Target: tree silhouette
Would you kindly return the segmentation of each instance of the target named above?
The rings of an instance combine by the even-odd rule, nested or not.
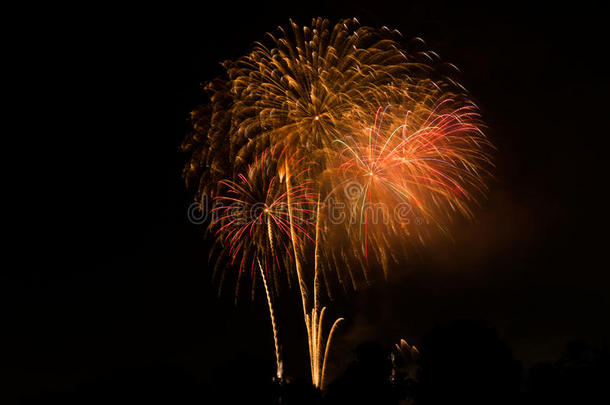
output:
[[[436,327],[424,337],[421,347],[420,368],[416,396],[417,404],[452,404],[461,403],[473,405],[480,404],[509,404],[517,402],[519,393],[521,369],[520,363],[514,359],[510,350],[498,337],[495,330],[486,326],[483,322],[459,321],[447,326]]]
[[[610,402],[610,396],[607,386],[610,376],[610,353],[606,344],[600,349],[596,349],[581,341],[573,341],[568,343],[562,355],[558,361],[541,363],[537,364],[531,368],[526,382],[527,392],[527,403],[532,404],[548,403],[559,404],[593,404]]]
[[[329,385],[326,400],[331,403],[372,404],[385,404],[398,403],[391,381],[392,364],[390,358],[390,351],[383,348],[380,344],[373,342],[366,342],[358,346],[355,351],[356,360],[348,366],[344,374]]]

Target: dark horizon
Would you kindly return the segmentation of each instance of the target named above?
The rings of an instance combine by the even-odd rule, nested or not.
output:
[[[51,214],[40,229],[27,228],[28,239],[41,244],[18,265],[4,271],[1,285],[9,346],[1,369],[9,400],[70,392],[88,383],[155,367],[179,370],[188,379],[208,384],[246,357],[271,379],[273,372],[273,342],[261,290],[252,304],[245,295],[235,308],[230,288],[218,298],[208,262],[209,240],[204,239],[204,226],[190,223],[186,214],[193,197],[185,188],[180,174],[187,157],[178,148],[188,129],[188,112],[207,100],[200,85],[221,74],[220,61],[241,57],[258,39],[291,19],[306,26],[313,17],[342,18],[357,17],[361,25],[397,27],[406,39],[420,37],[446,61],[459,66],[462,82],[481,110],[494,151],[495,167],[488,198],[475,211],[475,221],[458,221],[452,240],[438,242],[408,263],[398,264],[389,281],[338,297],[332,312],[347,315],[333,348],[330,376],[341,376],[359,343],[373,340],[387,347],[403,338],[418,347],[429,330],[461,320],[482,321],[495,330],[527,372],[535,364],[559,359],[568,342],[576,340],[601,348],[610,336],[608,285],[610,279],[605,258],[604,166],[605,109],[608,90],[604,28],[605,11],[583,3],[578,7],[517,4],[478,7],[474,5],[414,2],[394,4],[316,2],[298,5],[219,4],[217,9],[129,10],[91,11],[59,29],[61,49],[50,58],[66,68],[51,81],[70,83],[69,126],[76,133],[59,162],[58,182],[41,188],[39,193],[53,200]],[[296,290],[285,290],[280,298],[290,304],[278,310],[287,375],[306,381],[305,337]]]

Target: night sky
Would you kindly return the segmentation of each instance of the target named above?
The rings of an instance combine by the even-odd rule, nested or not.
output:
[[[178,148],[188,129],[187,113],[205,100],[201,85],[221,73],[220,61],[241,57],[263,34],[292,19],[303,25],[318,15],[332,19],[356,16],[363,25],[396,27],[407,38],[419,36],[444,59],[460,67],[463,83],[482,110],[494,146],[495,171],[488,198],[476,212],[476,220],[457,222],[453,241],[437,242],[411,262],[396,267],[390,280],[338,298],[332,312],[349,318],[338,334],[330,374],[340,373],[357,343],[371,339],[389,345],[403,338],[418,345],[423,334],[435,325],[459,319],[481,320],[494,327],[524,366],[557,357],[568,340],[581,339],[597,346],[610,335],[608,286],[605,141],[608,135],[607,116],[606,12],[578,1],[578,6],[533,6],[526,2],[483,7],[454,2],[335,2],[285,2],[278,4],[220,2],[213,6],[200,7],[87,9],[50,27],[39,58],[39,90],[58,92],[69,99],[60,114],[60,125],[46,130],[45,138],[61,140],[62,150],[51,158],[53,168],[43,169],[33,180],[40,203],[30,215],[43,219],[26,227],[22,241],[29,247],[20,259],[3,270],[1,288],[3,329],[9,340],[1,363],[3,391],[10,400],[42,393],[68,392],[92,381],[160,369],[174,371],[188,379],[209,383],[215,374],[228,373],[236,363],[272,376],[273,349],[265,303],[260,294],[252,304],[245,297],[236,308],[230,290],[218,298],[208,262],[208,247],[203,226],[189,223],[186,212],[193,196],[185,190],[180,171],[187,157]],[[288,375],[305,378],[305,340],[298,291],[285,291],[280,324]],[[44,103],[31,99],[36,108],[46,108]]]

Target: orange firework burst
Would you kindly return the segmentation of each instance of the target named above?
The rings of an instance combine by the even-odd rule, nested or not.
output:
[[[425,242],[434,228],[447,234],[446,224],[455,212],[468,217],[472,215],[470,207],[485,190],[482,177],[490,163],[487,151],[489,144],[481,129],[480,115],[472,103],[446,97],[435,104],[427,103],[412,105],[413,109],[405,110],[402,106],[379,108],[372,121],[354,122],[352,131],[343,138],[335,140],[338,150],[336,157],[336,169],[332,170],[331,182],[334,190],[328,195],[346,206],[346,217],[343,222],[347,242],[361,247],[351,250],[356,258],[361,255],[366,265],[371,251],[386,272],[389,257],[395,258],[397,251],[406,246]],[[364,278],[368,281],[368,266],[364,266]]]
[[[345,19],[333,25],[326,19],[318,18],[312,20],[311,27],[302,27],[292,22],[288,30],[279,26],[277,34],[268,34],[268,41],[256,43],[249,53],[235,61],[223,62],[226,74],[206,85],[211,103],[200,106],[192,114],[193,130],[183,143],[183,149],[191,154],[191,159],[183,171],[187,184],[197,187],[200,195],[217,193],[218,179],[233,178],[236,171],[247,165],[266,148],[278,145],[288,146],[291,151],[304,150],[315,153],[331,145],[333,139],[341,134],[345,118],[356,105],[370,103],[383,104],[389,89],[397,78],[408,76],[409,71],[425,68],[425,64],[417,63],[401,51],[395,39],[400,34],[385,29],[379,30],[369,27],[359,27],[356,19]],[[326,155],[320,154],[320,162]]]
[[[292,22],[290,31],[279,27],[279,35],[269,35],[272,48],[258,42],[251,52],[230,66],[228,73],[233,82],[232,90],[237,96],[234,108],[240,118],[233,145],[237,159],[246,159],[255,150],[277,143],[313,150],[328,146],[337,135],[342,118],[359,99],[370,98],[378,87],[391,81],[397,75],[409,68],[405,55],[401,53],[390,38],[390,32],[376,30],[369,27],[358,27],[356,20],[344,20],[332,26],[327,19],[313,19],[311,27],[301,27]]]

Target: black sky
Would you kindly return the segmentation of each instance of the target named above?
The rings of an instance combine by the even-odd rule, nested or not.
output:
[[[47,179],[35,189],[41,203],[33,214],[41,220],[26,226],[21,239],[31,248],[1,276],[2,315],[9,342],[1,368],[10,399],[42,390],[70,390],[86,381],[166,364],[204,381],[248,355],[271,369],[272,345],[263,301],[233,307],[230,295],[217,300],[210,276],[202,227],[188,223],[186,213],[192,197],[184,190],[180,172],[185,158],[177,148],[187,129],[187,113],[204,99],[200,85],[220,73],[219,61],[240,57],[262,35],[291,18],[302,24],[319,15],[333,19],[356,16],[363,25],[397,27],[406,39],[419,35],[446,61],[456,64],[463,73],[462,82],[478,103],[489,126],[488,134],[497,148],[495,179],[474,223],[460,223],[453,242],[441,243],[396,271],[391,282],[342,298],[335,309],[349,318],[337,341],[336,353],[348,353],[360,340],[373,339],[389,344],[404,336],[415,343],[435,324],[458,319],[482,319],[498,330],[524,364],[557,357],[567,340],[578,338],[597,344],[610,334],[606,236],[606,157],[608,80],[605,11],[579,1],[578,5],[511,3],[484,7],[454,2],[364,2],[317,2],[250,3],[242,6],[232,2],[197,7],[87,9],[53,23],[41,35],[42,50],[32,70],[40,93],[61,95],[62,105],[52,105],[55,97],[31,97],[36,108],[59,107],[58,120],[43,133],[44,144],[62,145],[36,177]],[[287,325],[285,344],[288,372],[299,377],[304,370],[298,304],[280,312]]]

